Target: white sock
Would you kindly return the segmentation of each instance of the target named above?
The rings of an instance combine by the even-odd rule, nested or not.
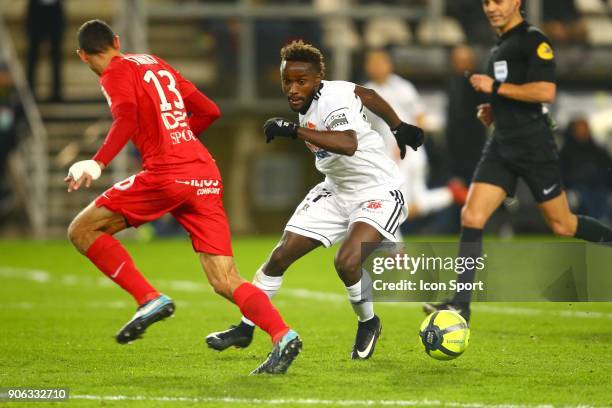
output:
[[[252,284],[263,291],[271,300],[273,297],[281,287],[283,278],[282,276],[278,277],[265,275],[261,266],[257,271],[253,279]],[[243,316],[241,321],[250,326],[256,326],[253,322]]]
[[[369,283],[369,275],[365,272],[363,272],[362,277],[359,282],[346,288],[349,300],[358,319],[361,322],[367,321],[374,317],[374,309],[370,294],[371,290]]]

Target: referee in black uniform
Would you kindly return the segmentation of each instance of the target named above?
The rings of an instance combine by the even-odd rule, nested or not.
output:
[[[488,96],[491,103],[478,106],[477,116],[486,127],[494,126],[493,134],[486,145],[470,186],[467,201],[462,210],[461,217],[462,229],[460,239],[459,257],[477,257],[481,255],[483,230],[487,221],[507,196],[514,196],[518,178],[522,178],[529,187],[549,227],[559,236],[574,237],[594,242],[612,243],[612,230],[593,218],[574,215],[571,211],[562,185],[559,158],[547,114],[543,110],[543,103],[552,103],[556,95],[555,72],[555,53],[546,36],[537,28],[528,24],[521,14],[521,0],[482,0],[483,10],[500,38],[491,53],[487,75],[473,74],[469,79],[475,90]],[[469,321],[471,293],[463,291],[449,301],[441,304],[424,304],[424,310],[429,313],[438,310],[448,309],[457,311]],[[476,273],[472,268],[457,277],[459,282],[473,282]]]

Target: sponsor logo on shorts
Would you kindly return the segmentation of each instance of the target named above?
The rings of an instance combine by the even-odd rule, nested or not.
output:
[[[362,206],[362,210],[372,213],[381,213],[383,208],[383,206],[381,200],[371,200],[366,203]]]
[[[219,195],[220,193],[220,188],[201,188],[197,190],[197,194],[198,196],[205,195]]]
[[[545,195],[549,195],[557,186],[557,184],[556,183],[551,186],[551,187],[544,189],[543,190],[543,194]]]
[[[372,200],[374,201],[369,201],[366,206],[367,209],[375,210],[380,209],[382,208],[382,204],[380,200]]]
[[[175,180],[176,183],[187,185],[198,188],[196,193],[198,196],[205,195],[218,195],[221,191],[220,184],[219,180],[208,179],[200,180]]]
[[[205,180],[175,180],[176,183],[188,185],[195,187],[201,188],[204,187],[215,187],[219,186],[220,181],[218,180],[207,179]]]

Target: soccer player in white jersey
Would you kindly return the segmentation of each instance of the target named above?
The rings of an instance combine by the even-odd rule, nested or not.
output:
[[[429,189],[426,181],[428,170],[428,158],[424,148],[408,152],[405,160],[400,159],[398,150],[390,130],[385,122],[377,116],[368,114],[373,129],[380,133],[385,140],[388,155],[395,160],[405,181],[401,190],[408,207],[409,219],[425,216],[448,207],[454,203],[462,205],[467,197],[467,188],[463,183],[455,179],[451,180],[447,186]],[[410,123],[423,127],[425,120],[425,107],[416,89],[412,83],[393,72],[394,68],[390,55],[385,50],[371,50],[366,54],[364,67],[369,80],[364,86],[374,90],[386,100],[396,111],[401,119]],[[398,231],[397,237],[401,241],[401,236]]]
[[[267,143],[278,137],[303,140],[314,155],[317,169],[325,175],[325,180],[311,190],[288,222],[281,240],[255,275],[253,283],[271,297],[280,289],[284,273],[292,263],[319,246],[329,247],[338,242],[343,241],[335,257],[334,266],[347,291],[348,297],[358,319],[358,328],[352,354],[352,359],[367,359],[372,355],[382,327],[380,320],[374,313],[372,301],[367,294],[367,275],[362,276],[361,258],[370,255],[361,251],[362,242],[378,243],[384,240],[394,240],[394,233],[407,214],[400,189],[402,181],[397,165],[386,155],[383,138],[371,128],[364,113],[364,106],[383,118],[392,129],[403,158],[407,146],[416,149],[423,144],[424,135],[420,128],[402,122],[392,108],[375,91],[342,81],[325,81],[323,56],[317,48],[296,40],[281,50],[281,75],[282,89],[292,110],[299,113],[299,124],[279,118],[271,118],[263,125]],[[241,324],[224,331],[210,334],[206,340],[211,349],[223,350],[230,346],[247,347],[253,338],[253,324],[243,317]]]

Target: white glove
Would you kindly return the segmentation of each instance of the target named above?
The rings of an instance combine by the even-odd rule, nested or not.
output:
[[[75,163],[70,167],[68,172],[68,176],[74,180],[79,180],[83,175],[85,173],[89,174],[93,180],[97,180],[100,177],[102,169],[96,161],[92,160],[84,160]]]

